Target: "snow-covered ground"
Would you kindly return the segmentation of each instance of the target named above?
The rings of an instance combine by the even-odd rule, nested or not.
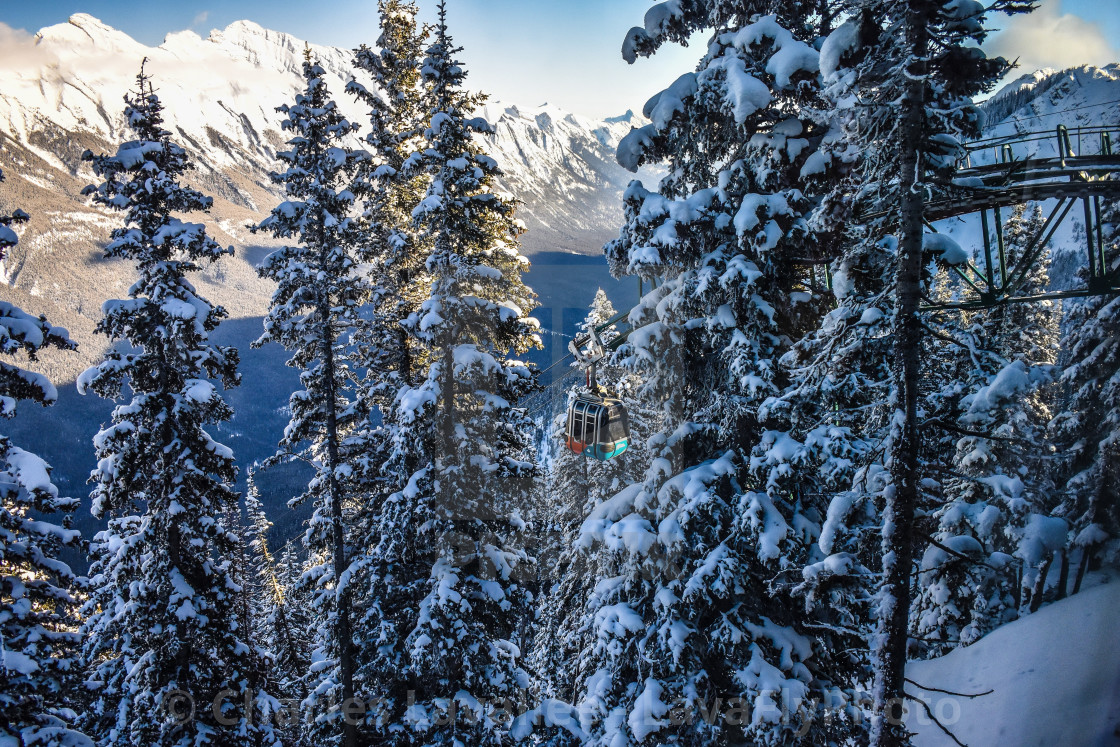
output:
[[[922,693],[936,716],[951,729],[959,741],[971,747],[1110,747],[1120,744],[1120,576],[1090,575],[1080,594],[1041,608],[1038,612],[999,628],[975,644],[934,660],[910,663],[906,676],[926,689],[908,685],[910,693]],[[908,726],[919,734],[914,741],[916,747],[952,747],[953,743],[917,705],[909,704]],[[992,692],[978,697],[967,698],[936,692],[931,688],[969,694]]]

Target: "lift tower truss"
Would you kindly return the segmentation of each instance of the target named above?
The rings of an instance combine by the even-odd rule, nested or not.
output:
[[[965,299],[940,304],[927,299],[922,310],[987,308],[1012,303],[1102,295],[1120,294],[1120,272],[1107,266],[1102,231],[1102,201],[1120,198],[1120,155],[1113,153],[1113,138],[1120,134],[1103,127],[1078,128],[1073,136],[1065,126],[1058,126],[1054,131],[1025,133],[965,143],[960,165],[949,183],[938,183],[925,211],[926,225],[935,233],[934,222],[979,213],[982,237],[976,260],[948,266],[967,286]],[[1046,245],[1071,213],[1084,221],[1086,272],[1084,284],[1036,294],[1023,290],[1031,271],[1042,259]],[[1014,264],[1010,264],[1005,245],[1003,209],[1031,201],[1048,203],[1048,216],[1039,231],[1030,240]],[[1050,141],[1056,155],[1015,158],[1017,148],[1036,152]]]

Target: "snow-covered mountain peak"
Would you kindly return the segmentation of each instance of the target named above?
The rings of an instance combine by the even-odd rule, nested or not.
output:
[[[239,20],[230,24],[224,29],[212,30],[207,41],[213,44],[226,55],[246,61],[256,66],[288,72],[297,75],[301,74],[304,49],[309,47],[325,68],[341,77],[352,55],[348,50],[311,44],[286,33],[267,29],[250,20]]]
[[[148,59],[147,70],[167,110],[167,122],[190,140],[205,166],[219,169],[234,163],[257,168],[269,167],[274,147],[283,140],[275,107],[291,99],[299,86],[305,42],[290,35],[265,29],[250,21],[238,21],[203,38],[189,30],[168,34],[158,48],[144,45],[88,14],[76,14],[66,23],[43,28],[35,37],[35,62],[16,68],[0,68],[0,132],[8,132],[18,141],[29,144],[35,131],[53,127],[72,135],[83,132],[113,141],[124,133],[122,98],[133,86],[142,60]],[[364,116],[363,108],[341,93],[351,75],[349,51],[329,47],[311,46],[328,72],[327,81],[350,117]]]
[[[1022,76],[1004,87],[982,105],[987,118],[988,135],[997,135],[1052,129],[1061,123],[1071,129],[1078,126],[1120,125],[1120,108],[1115,105],[1120,96],[1120,63],[1114,63],[1103,67],[1080,66],[1058,71],[1046,70]]]
[[[1040,70],[1022,75],[999,89],[989,100],[996,100],[1004,96],[1010,95],[1017,91],[1031,89],[1038,85],[1040,81],[1045,80],[1059,71],[1053,68],[1045,68]]]
[[[99,49],[114,49],[126,52],[144,47],[124,33],[106,24],[92,15],[84,13],[77,13],[70,16],[67,22],[45,27],[35,35],[36,43],[54,46],[85,47],[95,47]]]
[[[517,121],[534,125],[543,131],[553,131],[559,128],[569,128],[574,127],[590,133],[611,123],[609,120],[599,121],[570,112],[548,103],[537,106],[529,106],[493,100],[481,107],[478,113],[495,127],[502,121],[512,122]]]
[[[609,124],[640,124],[636,122],[637,117],[632,109],[628,109],[624,114],[618,116],[606,118],[604,121]]]
[[[184,30],[173,31],[166,34],[160,48],[170,50],[181,48],[191,49],[196,47],[204,41],[197,33],[189,29]]]

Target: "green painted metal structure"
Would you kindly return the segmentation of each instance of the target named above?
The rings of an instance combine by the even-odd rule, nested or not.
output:
[[[1052,131],[1024,133],[1013,136],[986,139],[965,144],[960,167],[948,183],[935,185],[933,197],[927,205],[925,218],[930,230],[936,232],[933,222],[979,212],[981,223],[981,247],[978,256],[982,269],[971,261],[950,267],[971,291],[968,298],[950,303],[926,302],[924,310],[990,308],[1004,304],[1101,295],[1120,294],[1120,274],[1107,267],[1102,232],[1101,200],[1120,199],[1120,154],[1113,152],[1113,139],[1120,136],[1120,128],[1077,128],[1073,133],[1063,125]],[[1086,283],[1076,287],[1055,289],[1043,294],[1022,291],[1031,269],[1042,259],[1046,245],[1064,221],[1079,211],[1083,217],[1086,246]],[[1040,202],[1054,200],[1044,223],[1013,267],[1008,261],[1004,233],[1003,208],[1031,201]],[[1016,158],[1016,152],[1052,140],[1055,156]],[[990,152],[994,157],[991,162],[972,165]],[[1079,201],[1082,210],[1073,211]]]

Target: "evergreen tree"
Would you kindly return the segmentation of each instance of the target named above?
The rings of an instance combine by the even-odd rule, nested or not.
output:
[[[769,479],[786,486],[806,504],[806,513],[820,522],[803,562],[802,579],[794,592],[803,597],[815,625],[828,626],[830,645],[846,652],[845,668],[864,683],[871,677],[867,649],[877,576],[871,569],[878,567],[881,498],[886,484],[882,445],[891,420],[887,400],[890,379],[892,302],[890,283],[895,244],[892,240],[877,241],[867,232],[842,219],[849,240],[832,263],[832,287],[837,306],[781,360],[793,385],[763,408],[787,413],[791,427],[791,441],[771,440],[764,466]],[[838,167],[845,168],[844,156],[834,154]]]
[[[927,322],[941,333],[927,343],[930,359],[944,362],[925,373],[936,396],[926,401],[926,416],[944,459],[945,490],[924,529],[936,541],[925,549],[910,624],[926,653],[939,654],[974,641],[1015,616],[1019,606],[1028,611],[1041,602],[1040,571],[1057,548],[1047,548],[1035,530],[1056,525],[1047,518],[1053,513],[1052,450],[1047,438],[1053,388],[1048,388],[1057,351],[1057,307],[1050,301],[1003,305],[973,312],[950,311]],[[1028,244],[1042,230],[1042,211],[1017,205],[1006,225],[1007,263],[1018,269]],[[1020,293],[1037,294],[1047,291],[1049,253],[1044,251],[1026,274]],[[1018,556],[1024,565],[1016,588],[1011,557]]]
[[[209,239],[202,224],[182,222],[175,214],[209,210],[212,199],[179,183],[191,164],[163,127],[163,107],[142,68],[134,91],[126,97],[126,119],[136,138],[121,145],[114,156],[85,154],[104,183],[85,189],[95,203],[124,212],[126,225],[113,231],[105,256],[133,261],[139,277],[125,300],[107,301],[98,329],[115,343],[101,362],[79,376],[78,390],[117,400],[128,386],[132,399],[114,408],[111,424],[94,438],[99,463],[91,477],[94,516],[108,519],[108,527],[95,537],[91,555],[91,595],[83,611],[88,684],[94,698],[85,723],[101,745],[278,745],[266,718],[273,702],[264,689],[263,661],[238,620],[239,574],[233,563],[239,540],[224,518],[238,506],[232,451],[212,439],[204,426],[228,420],[232,413],[210,380],[229,388],[239,382],[236,350],[214,344],[209,337],[227,313],[199,296],[185,276],[231,252]],[[193,716],[183,693],[197,704]]]
[[[72,513],[78,501],[60,496],[50,477],[51,468],[41,458],[14,445],[6,436],[0,435],[0,709],[4,716],[0,731],[0,743],[49,745],[53,747],[82,747],[93,743],[68,725],[78,718],[72,709],[80,667],[77,654],[79,638],[74,630],[77,582],[69,566],[57,557],[63,548],[76,548],[80,542],[79,532],[69,528],[69,516],[57,525],[45,517],[60,512]],[[34,362],[37,352],[49,346],[67,350],[75,347],[65,331],[6,302],[0,302],[0,352],[8,356],[21,355]],[[7,362],[0,362],[0,417],[14,417],[19,399],[47,406],[57,402],[57,391],[47,378]],[[30,217],[19,209],[0,215],[0,263],[19,240],[11,225],[26,222]]]
[[[536,510],[533,523],[542,537],[537,546],[539,600],[531,659],[535,700],[547,702],[551,699],[571,704],[579,695],[580,682],[571,665],[587,647],[595,645],[583,614],[587,598],[602,570],[597,564],[599,557],[586,543],[579,542],[582,522],[600,505],[629,484],[641,480],[650,465],[650,451],[646,446],[646,437],[658,430],[657,413],[636,395],[641,381],[633,372],[614,363],[609,355],[597,367],[597,381],[603,392],[622,401],[628,412],[632,447],[622,456],[602,463],[571,452],[563,441],[568,418],[566,408],[554,417],[546,430],[542,449],[545,474],[544,500]],[[589,314],[578,327],[581,336],[618,315],[605,292],[599,288],[591,304]],[[604,344],[613,341],[620,333],[609,327],[598,334]],[[568,393],[569,405],[583,386],[582,376]],[[561,741],[572,738],[567,728],[554,732]]]
[[[1120,431],[1120,335],[1117,331],[1120,320],[1120,297],[1105,295],[1069,303],[1061,347],[1069,356],[1060,379],[1067,390],[1062,409],[1053,422],[1053,429],[1064,457],[1061,464],[1062,503],[1056,511],[1069,522],[1078,559],[1073,591],[1079,590],[1085,573],[1094,557],[1098,562],[1107,557],[1115,557],[1120,533],[1120,443],[1117,436]],[[1113,201],[1102,214],[1105,266],[1114,280],[1120,270],[1120,203]]]
[[[307,692],[308,653],[312,650],[313,628],[312,594],[302,580],[304,574],[311,566],[309,558],[301,552],[299,543],[289,539],[276,563],[276,575],[280,590],[284,596],[285,621],[294,639],[292,651],[284,652],[287,645],[282,628],[278,623],[274,628],[282,644],[274,647],[282,653],[278,659],[282,666],[290,668],[291,688],[298,694]],[[290,660],[284,661],[284,656],[290,656]]]
[[[353,470],[354,492],[360,503],[350,522],[355,552],[351,567],[355,627],[363,633],[355,643],[355,690],[366,703],[388,702],[367,714],[362,741],[375,740],[400,719],[396,698],[404,693],[391,683],[401,683],[398,669],[407,631],[405,621],[415,608],[417,593],[405,583],[414,571],[407,559],[417,549],[406,545],[411,539],[396,529],[397,502],[409,478],[419,465],[400,438],[395,399],[402,387],[414,385],[428,361],[428,352],[405,324],[418,311],[431,282],[425,261],[431,247],[413,222],[413,212],[425,195],[431,176],[420,164],[427,118],[431,116],[429,94],[420,74],[429,29],[417,25],[415,4],[393,0],[383,0],[378,4],[382,32],[375,51],[363,46],[355,52],[355,67],[367,74],[377,86],[377,93],[354,80],[347,89],[370,108],[370,132],[364,137],[372,159],[361,164],[354,178],[354,191],[363,199],[364,209],[359,225],[358,255],[368,266],[369,295],[353,340],[364,372],[359,395],[375,416],[359,426],[343,445],[344,457]]]
[[[664,278],[629,315],[636,327],[619,353],[625,365],[641,377],[646,401],[661,403],[659,430],[647,440],[652,465],[646,474],[594,509],[582,524],[582,541],[597,549],[599,568],[584,612],[590,643],[577,663],[581,715],[592,744],[631,744],[653,739],[681,744],[746,741],[762,744],[790,743],[803,727],[815,742],[846,738],[859,730],[845,712],[827,722],[811,713],[811,699],[830,704],[858,681],[841,645],[830,645],[788,598],[825,516],[788,486],[786,457],[803,447],[790,436],[790,415],[775,398],[790,385],[779,361],[814,322],[820,304],[803,264],[829,248],[831,228],[815,232],[807,220],[833,168],[817,154],[829,133],[813,113],[821,108],[816,40],[821,4],[658,3],[623,45],[626,59],[655,52],[663,44],[711,28],[713,41],[696,69],[650,100],[643,111],[653,123],[633,131],[619,146],[619,162],[631,168],[666,158],[670,172],[654,193],[635,181],[625,194],[626,225],[606,251],[614,273]]]
[[[1014,616],[1013,582],[1008,584],[1011,557],[1003,553],[1006,518],[998,503],[987,500],[985,483],[979,481],[981,471],[961,464],[959,445],[976,439],[980,433],[963,422],[972,399],[1002,368],[1007,362],[992,350],[988,310],[966,311],[953,309],[926,313],[927,334],[923,340],[923,369],[922,438],[924,517],[919,521],[919,531],[930,538],[920,562],[910,614],[911,639],[909,657],[939,656],[958,646],[970,644],[992,628]],[[932,298],[939,302],[960,301],[959,283],[942,267],[933,281]]]
[[[356,229],[352,214],[355,196],[348,185],[357,167],[369,154],[346,147],[345,140],[358,128],[341,114],[326,85],[324,70],[306,50],[303,65],[304,88],[294,102],[277,108],[285,117],[281,128],[292,133],[289,150],[277,153],[286,170],[271,175],[273,182],[284,187],[286,197],[256,229],[267,231],[277,238],[296,240],[270,254],[258,269],[261,275],[278,283],[261,337],[254,345],[277,342],[293,353],[287,364],[300,371],[301,388],[290,396],[291,419],[280,442],[281,450],[269,463],[299,455],[315,466],[315,474],[300,500],[313,502],[314,510],[305,537],[313,565],[301,580],[313,593],[317,646],[312,658],[307,706],[315,715],[315,743],[357,745],[356,720],[343,717],[343,709],[354,696],[354,632],[351,614],[351,590],[347,585],[351,548],[346,535],[350,469],[343,458],[344,440],[367,416],[363,400],[354,392],[356,376],[349,336],[360,326],[359,309],[368,296],[367,285],[359,273],[355,251]]]
[[[958,445],[963,460],[988,472],[981,477],[1007,516],[1004,541],[996,547],[1012,554],[1021,561],[1020,588],[1016,595],[1021,612],[1039,609],[1048,571],[1057,554],[1066,562],[1060,524],[1053,519],[1058,503],[1053,465],[1054,451],[1047,428],[1054,415],[1053,405],[1057,390],[1052,384],[1058,355],[1060,310],[1056,301],[1039,301],[1004,305],[993,309],[989,323],[994,330],[990,348],[1008,364],[966,403],[969,409],[962,420],[966,428],[992,434],[992,439],[966,438]],[[1015,208],[1005,227],[1008,261],[1013,268],[1020,265],[1029,241],[1040,235],[1044,224],[1041,207],[1021,205]],[[1045,247],[1025,274],[1020,292],[1026,295],[1048,292],[1050,253]],[[974,460],[972,448],[979,454]]]
[[[292,559],[288,557],[278,562],[270,549],[269,535],[272,524],[267,518],[255,482],[253,469],[249,469],[245,499],[245,508],[248,524],[251,580],[247,580],[246,585],[251,591],[253,637],[260,646],[269,652],[274,669],[271,679],[275,695],[289,700],[302,700],[306,695],[303,683],[309,664],[306,654],[309,642],[305,625],[307,611],[294,608],[293,588],[298,582],[298,565],[295,578],[291,578]],[[285,742],[292,743],[293,733],[288,733]]]
[[[538,554],[542,572],[566,549],[572,545],[570,532],[576,528],[592,507],[624,486],[631,460],[614,460],[598,464],[569,450],[563,441],[567,423],[567,407],[552,419],[547,428],[542,462],[548,487],[546,504],[539,508],[549,522],[549,526],[542,526],[543,542]],[[593,300],[588,314],[578,326],[577,335],[584,335],[616,316],[617,312],[601,287]],[[601,389],[611,396],[617,397],[626,386],[623,382],[623,372],[604,359],[597,367],[597,380]],[[585,377],[576,376],[576,385],[567,392],[568,405],[584,387]],[[619,333],[611,327],[598,334],[604,345],[616,338]],[[579,368],[578,364],[573,362],[571,368]]]
[[[987,9],[979,3],[954,0],[855,0],[844,7],[848,20],[829,36],[821,49],[821,68],[851,146],[860,154],[853,183],[857,209],[874,242],[893,236],[894,270],[888,282],[893,308],[891,337],[893,364],[887,400],[890,407],[890,431],[884,444],[883,465],[891,476],[882,495],[882,587],[876,607],[877,629],[872,641],[875,707],[870,741],[877,746],[906,744],[908,737],[900,717],[903,700],[912,573],[916,544],[915,519],[923,498],[918,411],[921,394],[920,358],[923,332],[918,305],[927,282],[923,217],[928,184],[951,171],[960,153],[960,139],[977,135],[982,117],[970,98],[991,88],[1008,67],[1004,59],[987,59],[980,46],[986,35],[985,12],[1028,10],[1029,3],[1007,0],[994,3]]]
[[[416,341],[409,336],[402,322],[416,312],[426,291],[428,281],[423,263],[428,252],[412,222],[412,213],[425,194],[431,176],[417,165],[423,148],[424,119],[428,104],[420,70],[428,30],[417,25],[415,4],[401,0],[381,0],[378,5],[382,31],[375,51],[364,45],[355,52],[355,66],[370,76],[381,94],[372,92],[355,80],[348,85],[348,91],[370,108],[370,130],[364,139],[372,158],[364,162],[355,177],[356,192],[364,199],[360,259],[372,265],[371,320],[358,334],[372,402],[385,409],[391,409],[393,395],[402,384],[411,384],[423,363]]]
[[[528,505],[536,475],[530,452],[531,421],[511,404],[533,384],[528,367],[508,357],[540,342],[527,315],[535,299],[520,277],[528,264],[516,247],[521,225],[513,217],[515,202],[494,192],[497,163],[481,152],[474,135],[490,131],[485,121],[470,115],[482,98],[462,90],[464,75],[447,29],[445,9],[441,2],[435,36],[421,71],[431,90],[425,137],[428,144],[418,165],[431,175],[430,187],[413,213],[421,245],[430,248],[423,264],[430,283],[425,299],[405,323],[412,345],[423,352],[412,384],[400,385],[385,418],[388,429],[384,471],[400,481],[400,488],[386,499],[379,515],[379,542],[369,550],[369,633],[377,642],[377,658],[370,663],[368,680],[381,688],[381,705],[367,721],[371,741],[387,744],[505,744],[504,718],[528,684],[519,653],[527,646],[518,629],[531,603],[529,558],[521,545],[519,507]]]
[[[978,479],[962,486],[965,498],[1002,493],[1005,499],[1026,498],[1004,508],[1016,514],[1025,510],[1046,511],[1047,498],[1054,490],[1049,467],[1051,448],[1047,443],[1046,427],[1053,416],[1051,405],[1054,390],[1046,387],[1057,359],[1059,313],[1054,301],[1008,304],[971,315],[978,339],[976,345],[990,353],[1000,366],[992,371],[992,362],[960,404],[959,421],[964,436],[957,444],[956,466],[965,474]],[[1010,267],[1018,267],[1027,243],[1040,232],[1044,220],[1038,207],[1028,216],[1024,204],[1016,207],[1006,225],[1007,260]],[[1025,294],[1042,294],[1048,289],[1049,252],[1044,251],[1027,273],[1020,291]],[[1002,490],[980,481],[996,473],[1023,483],[1022,487],[1004,485]]]

